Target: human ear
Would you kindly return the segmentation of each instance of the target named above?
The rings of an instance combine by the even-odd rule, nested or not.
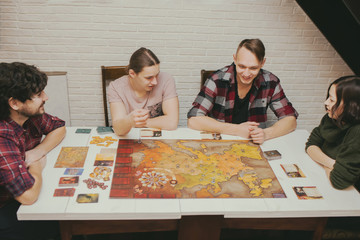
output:
[[[133,78],[137,75],[133,69],[129,69],[129,75],[132,79]]]
[[[11,108],[16,111],[19,109],[22,103],[18,100],[12,97],[8,99],[8,103],[10,107]]]

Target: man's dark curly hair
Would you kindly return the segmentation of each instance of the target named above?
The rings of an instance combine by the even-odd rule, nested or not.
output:
[[[34,66],[28,65],[24,63],[18,62],[14,62],[12,63],[0,63],[0,120],[8,118],[10,114],[9,106],[8,101],[11,97],[18,100],[22,102],[29,100],[36,94],[41,92],[46,87],[47,83],[47,75],[39,70]]]

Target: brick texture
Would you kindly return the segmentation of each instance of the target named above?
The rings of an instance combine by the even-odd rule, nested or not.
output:
[[[6,62],[21,61],[36,65],[43,71],[66,71],[68,80],[71,122],[71,126],[96,126],[104,124],[102,104],[101,75],[100,65],[126,65],[133,51],[143,46],[152,49],[161,61],[161,70],[168,72],[174,76],[180,101],[180,126],[186,126],[186,114],[199,89],[200,69],[218,69],[232,62],[232,55],[243,38],[261,38],[265,44],[267,61],[264,67],[279,77],[286,94],[300,114],[297,128],[310,130],[319,123],[324,111],[323,103],[329,82],[340,76],[353,73],[294,0],[193,1],[189,0],[170,1],[164,0],[147,1],[143,0],[75,0],[71,1],[53,0],[0,0],[0,60]]]

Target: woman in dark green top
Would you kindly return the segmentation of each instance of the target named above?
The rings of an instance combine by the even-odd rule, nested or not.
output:
[[[327,113],[322,119],[320,125],[313,130],[306,144],[306,150],[309,156],[316,162],[323,166],[334,188],[339,189],[344,189],[353,185],[360,191],[360,99],[360,76],[346,76],[338,79],[331,83],[328,90],[328,95],[325,102],[325,106]]]

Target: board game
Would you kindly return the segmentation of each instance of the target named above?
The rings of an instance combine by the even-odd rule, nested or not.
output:
[[[110,198],[285,198],[286,196],[281,186],[259,146],[248,141],[232,140],[211,140],[147,139],[145,140],[119,140],[110,193]]]

